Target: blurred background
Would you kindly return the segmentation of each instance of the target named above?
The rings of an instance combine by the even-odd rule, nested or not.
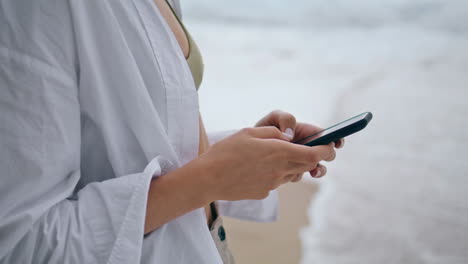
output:
[[[205,78],[200,91],[200,102],[207,129],[212,131],[253,126],[257,120],[275,108],[293,113],[300,121],[318,124],[325,127],[365,111],[373,111],[374,119],[365,130],[348,138],[344,149],[339,151],[336,161],[327,165],[329,169],[328,176],[319,180],[307,179],[300,183],[286,185],[280,189],[280,221],[272,224],[250,223],[227,219],[228,239],[239,263],[412,263],[468,263],[468,93],[468,1],[456,0],[295,0],[239,0],[235,1],[200,0],[182,2],[186,25],[202,50],[206,66]]]

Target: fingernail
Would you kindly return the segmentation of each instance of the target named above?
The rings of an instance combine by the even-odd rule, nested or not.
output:
[[[321,172],[322,171],[318,170],[315,177],[317,178],[321,177]]]
[[[293,139],[294,137],[294,133],[292,129],[291,128],[287,128],[283,134],[290,139]]]
[[[312,177],[317,178],[318,178],[320,174],[320,170],[315,170],[312,175]]]

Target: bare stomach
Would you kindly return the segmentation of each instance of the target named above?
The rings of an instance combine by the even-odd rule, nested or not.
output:
[[[199,116],[199,125],[200,123],[199,130],[199,155],[203,154],[209,147],[209,143],[205,128],[202,120],[201,113]],[[208,226],[210,227],[214,219],[212,213],[210,204],[209,204],[205,206],[205,210],[207,222]]]
[[[205,206],[205,212],[206,214],[208,228],[209,226],[210,228],[214,219],[212,219],[212,216],[211,209],[210,205],[206,205],[208,206]]]
[[[171,29],[177,40],[186,58],[189,52],[189,45],[188,40],[182,27],[170,9],[170,8],[165,0],[154,0],[154,1],[160,12],[164,18]],[[209,144],[204,127],[202,121],[200,114],[200,132],[199,155],[201,155],[209,146]],[[211,208],[209,204],[205,206],[206,217],[208,225],[210,226],[212,221],[213,221],[211,212]]]

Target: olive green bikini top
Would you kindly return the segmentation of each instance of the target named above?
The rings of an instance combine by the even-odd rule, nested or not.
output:
[[[175,12],[170,3],[167,3],[172,11],[172,12],[181,26],[183,30],[186,35],[188,41],[189,49],[188,57],[186,59],[187,62],[194,80],[196,89],[198,90],[201,84],[203,78],[204,68],[203,60],[199,49],[195,42],[191,36],[186,29],[184,25]]]

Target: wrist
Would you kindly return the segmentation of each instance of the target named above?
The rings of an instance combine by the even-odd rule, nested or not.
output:
[[[146,216],[145,225],[144,229],[146,234],[152,231],[175,218],[193,210],[206,206],[211,202],[217,200],[216,189],[220,189],[216,185],[214,174],[210,172],[210,162],[197,158],[184,166],[152,180],[148,193]]]
[[[200,190],[200,194],[202,198],[205,202],[206,205],[214,201],[219,200],[219,194],[218,190],[220,189],[217,180],[215,169],[212,162],[205,159],[202,156],[197,158],[188,164],[189,170],[194,172],[196,180],[195,184],[199,186]]]

